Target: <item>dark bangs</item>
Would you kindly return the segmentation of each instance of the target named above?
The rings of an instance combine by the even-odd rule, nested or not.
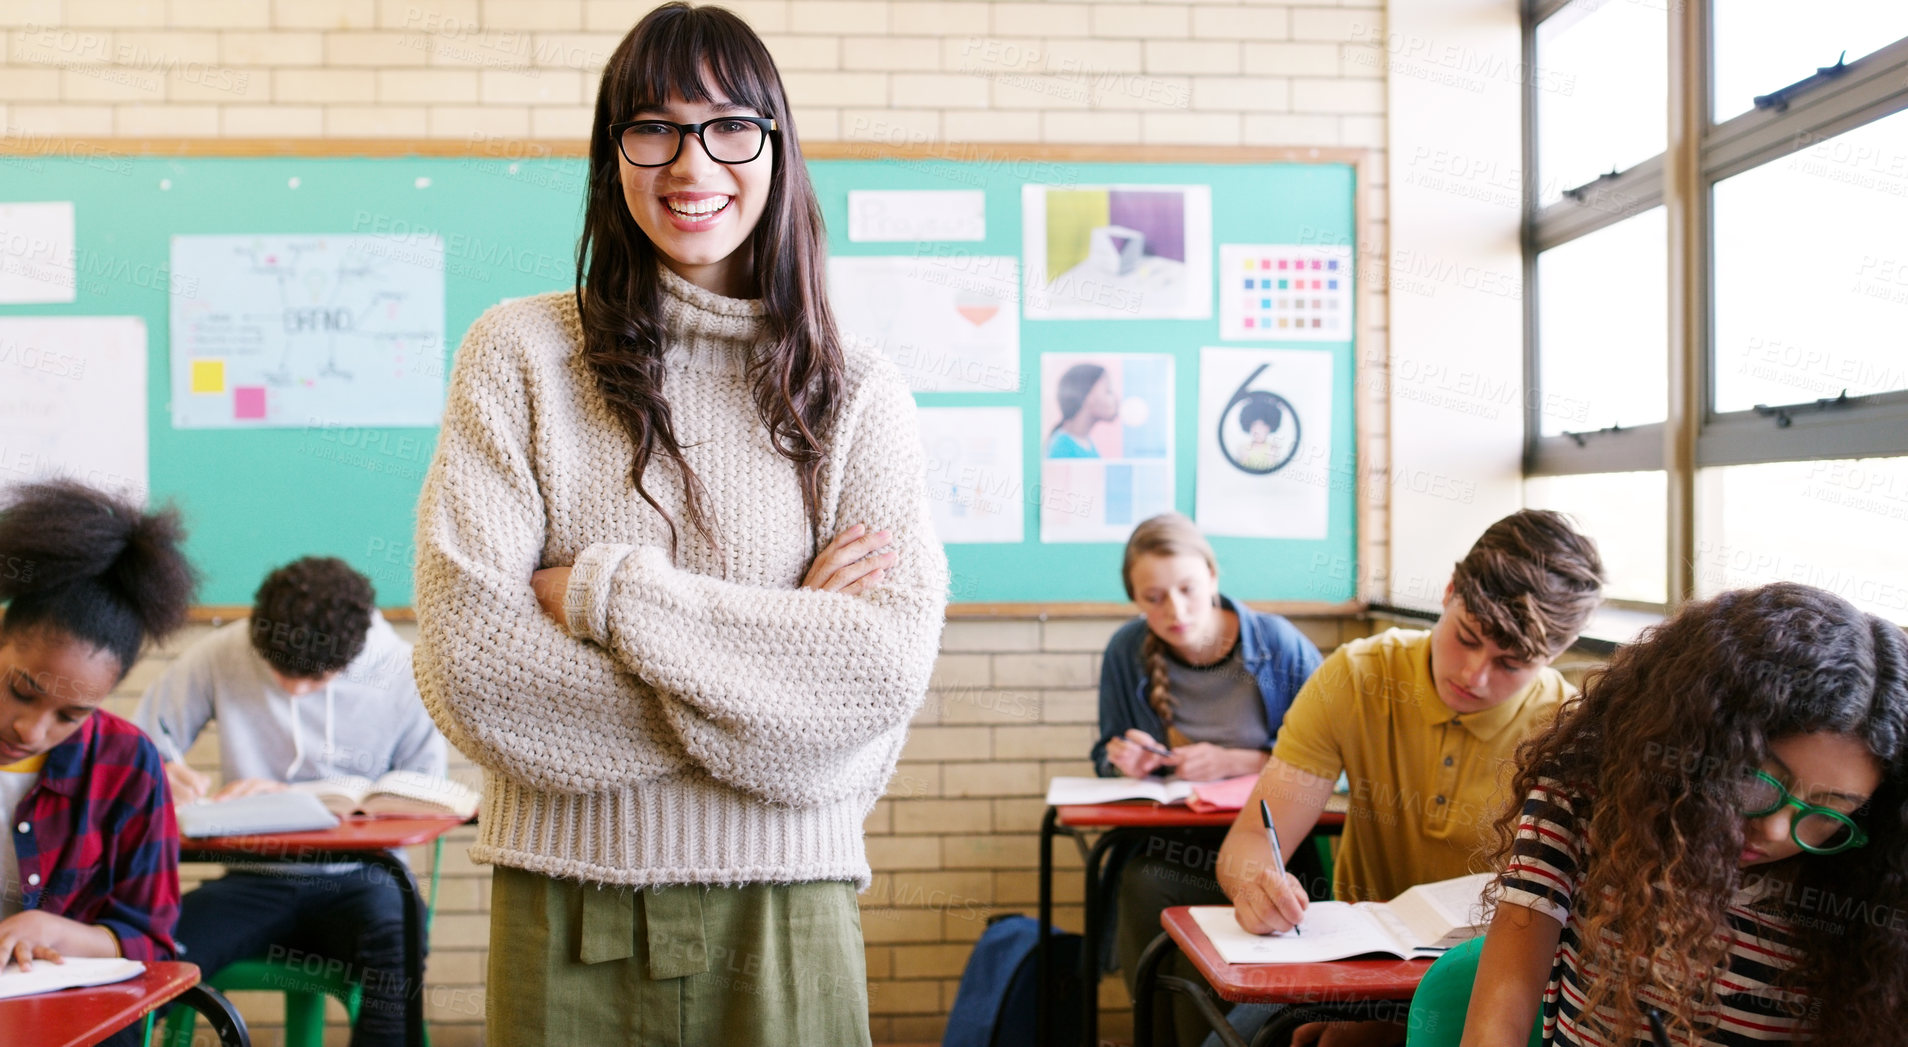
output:
[[[599,97],[610,111],[604,124],[632,120],[640,109],[662,107],[672,95],[696,103],[714,100],[711,89],[738,105],[747,106],[787,127],[785,95],[771,57],[760,41],[735,15],[719,7],[682,8],[662,13],[649,34],[631,34],[607,66]],[[712,83],[704,83],[705,70]]]

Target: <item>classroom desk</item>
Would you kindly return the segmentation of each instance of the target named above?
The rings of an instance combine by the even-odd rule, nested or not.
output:
[[[1074,837],[1085,853],[1085,889],[1082,951],[1083,1005],[1082,1042],[1090,1047],[1097,1044],[1099,961],[1099,927],[1105,917],[1097,910],[1103,860],[1114,844],[1160,829],[1225,828],[1233,823],[1238,811],[1199,813],[1183,805],[1164,805],[1148,802],[1123,802],[1119,803],[1049,807],[1042,818],[1038,886],[1038,927],[1049,928],[1052,920],[1053,838],[1062,834]],[[1049,999],[1053,980],[1047,933],[1041,933],[1036,944],[1036,1043],[1051,1043]],[[1344,824],[1343,813],[1328,811],[1320,815],[1313,832],[1336,834]],[[1090,849],[1083,842],[1086,831],[1101,830]]]
[[[451,815],[430,817],[350,817],[333,829],[281,834],[182,839],[181,861],[219,862],[229,864],[304,862],[318,864],[360,862],[387,870],[405,897],[403,909],[405,956],[405,1014],[406,1042],[412,1047],[424,1047],[423,977],[423,933],[416,880],[408,867],[390,851],[395,848],[425,844],[466,823],[464,818]]]
[[[0,1026],[10,1047],[87,1047],[143,1019],[151,1010],[176,999],[200,1013],[217,1033],[221,1047],[249,1047],[250,1039],[243,1020],[222,994],[201,984],[198,967],[184,962],[150,962],[138,977],[107,985],[68,989],[46,994],[0,1000]]]
[[[1236,1003],[1290,1004],[1264,1025],[1251,1042],[1251,1047],[1286,1043],[1297,1026],[1314,1021],[1405,1020],[1411,998],[1432,960],[1345,960],[1319,963],[1233,965],[1222,960],[1185,906],[1167,908],[1160,917],[1164,932],[1148,946],[1137,966],[1134,1006],[1135,1047],[1151,1047],[1154,1005],[1160,988],[1169,989],[1189,996],[1226,1047],[1249,1047],[1224,1019],[1215,999]],[[1160,966],[1175,950],[1184,954],[1206,982],[1159,974]]]

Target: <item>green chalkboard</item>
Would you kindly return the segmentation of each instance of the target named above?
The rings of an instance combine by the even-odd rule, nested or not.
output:
[[[368,573],[386,607],[409,605],[414,502],[434,447],[434,430],[335,427],[177,430],[172,427],[168,333],[169,293],[181,290],[168,267],[170,237],[182,234],[374,234],[403,240],[434,235],[444,240],[446,361],[477,314],[501,299],[571,286],[582,200],[583,162],[578,158],[138,156],[90,150],[0,158],[0,202],[75,201],[77,301],[51,305],[0,306],[0,315],[129,315],[144,318],[149,338],[150,489],[184,508],[191,531],[190,553],[205,575],[199,600],[206,605],[244,604],[267,569],[303,554],[336,554]],[[825,159],[809,161],[836,255],[909,254],[916,244],[848,242],[846,197],[850,189],[983,189],[987,195],[985,241],[958,245],[980,254],[1021,255],[1022,184],[1210,186],[1215,243],[1359,243],[1352,163],[1115,163],[1062,160],[1012,161],[979,155],[970,159]],[[1119,543],[1041,544],[1038,514],[1040,355],[1070,351],[1170,353],[1175,363],[1175,504],[1190,515],[1194,509],[1199,349],[1219,345],[1216,289],[1213,316],[1203,319],[1022,320],[1019,392],[920,393],[922,406],[1010,406],[1022,408],[1026,482],[1024,542],[950,545],[955,602],[1120,601]],[[1248,344],[1329,350],[1334,354],[1329,533],[1320,540],[1215,539],[1228,594],[1255,600],[1340,601],[1355,595],[1353,341]]]

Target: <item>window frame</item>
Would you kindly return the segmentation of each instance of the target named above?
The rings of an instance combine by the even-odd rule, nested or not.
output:
[[[1908,36],[1850,63],[1840,75],[1787,86],[1782,107],[1755,108],[1717,124],[1711,119],[1711,0],[1685,4],[1667,0],[1670,90],[1664,104],[1670,127],[1665,152],[1578,188],[1546,207],[1538,204],[1542,175],[1537,163],[1538,25],[1579,0],[1524,0],[1522,7],[1523,84],[1523,222],[1525,416],[1524,475],[1549,476],[1663,470],[1670,486],[1666,538],[1669,550],[1668,609],[1694,595],[1695,472],[1711,467],[1785,461],[1908,456],[1908,389],[1857,397],[1827,407],[1815,400],[1723,412],[1714,410],[1713,374],[1715,366],[1713,191],[1717,182],[1808,148],[1819,141],[1908,110]],[[1669,386],[1666,421],[1633,427],[1542,436],[1538,266],[1539,254],[1658,206],[1668,210]]]

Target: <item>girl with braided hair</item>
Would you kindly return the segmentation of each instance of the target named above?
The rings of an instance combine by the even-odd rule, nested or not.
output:
[[[1101,675],[1099,739],[1091,755],[1101,776],[1145,777],[1169,772],[1187,780],[1213,780],[1260,772],[1288,706],[1322,659],[1315,646],[1283,616],[1255,611],[1220,594],[1216,556],[1196,525],[1183,515],[1168,512],[1142,522],[1128,539],[1123,566],[1123,585],[1143,616],[1124,625],[1108,643]],[[1197,833],[1161,833],[1137,847],[1120,873],[1117,944],[1121,966],[1130,980],[1140,952],[1157,932],[1159,910],[1172,905],[1228,903],[1212,874],[1218,839],[1202,840]],[[1188,1027],[1197,1021],[1188,1008]]]

